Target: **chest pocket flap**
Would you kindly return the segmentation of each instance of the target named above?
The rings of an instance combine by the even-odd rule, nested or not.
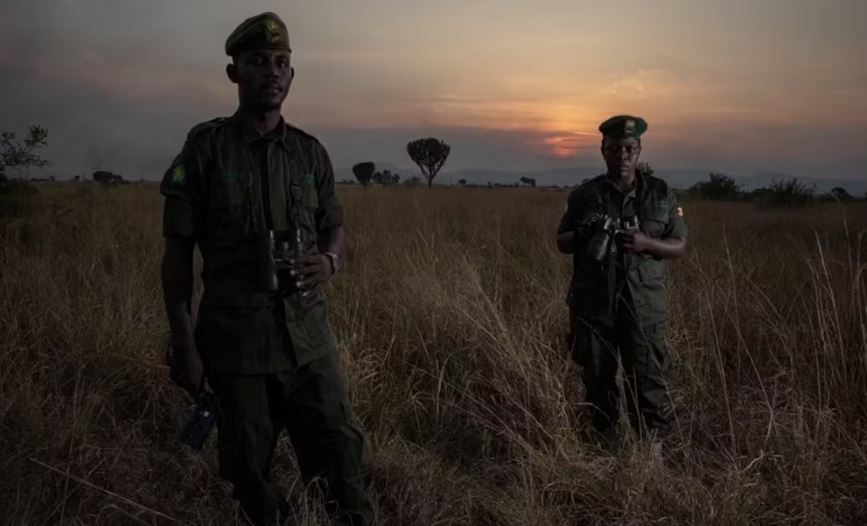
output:
[[[641,221],[641,230],[651,237],[656,238],[662,237],[669,225],[669,213],[664,203],[649,203],[643,207],[640,215]]]
[[[223,169],[214,171],[211,178],[209,195],[210,225],[216,235],[237,237],[243,235],[246,230],[250,204],[249,197],[252,181],[252,175],[249,171],[236,169]]]

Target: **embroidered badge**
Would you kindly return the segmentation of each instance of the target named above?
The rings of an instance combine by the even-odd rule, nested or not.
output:
[[[179,185],[184,184],[186,178],[186,174],[183,165],[177,165],[172,172],[171,179],[173,184]]]
[[[281,34],[279,26],[274,20],[267,20],[265,23],[265,37],[269,44],[275,44],[279,42],[281,38]]]
[[[677,213],[678,217],[682,217],[684,216],[684,212],[682,207],[677,207]]]

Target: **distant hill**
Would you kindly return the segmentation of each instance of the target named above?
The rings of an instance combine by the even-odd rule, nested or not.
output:
[[[483,169],[464,169],[445,171],[437,176],[434,183],[443,185],[458,184],[459,179],[466,179],[468,183],[480,185],[495,184],[511,185],[518,182],[521,177],[530,177],[536,179],[538,186],[573,186],[579,184],[584,180],[603,173],[604,167],[585,167],[531,171],[518,171]],[[675,188],[685,189],[700,181],[706,181],[711,169],[676,169],[656,168],[656,174],[664,179]],[[867,180],[808,177],[798,177],[799,180],[809,185],[815,185],[817,192],[824,193],[835,187],[843,187],[852,195],[863,196],[867,190]],[[729,174],[742,184],[744,190],[748,191],[762,187],[766,187],[774,180],[791,178],[791,175],[768,172],[760,172],[752,174]],[[376,162],[377,170],[387,169],[400,174],[402,180],[415,175],[420,175],[418,168],[400,167],[390,162]],[[355,180],[350,167],[336,170],[336,177],[338,181],[345,179]]]

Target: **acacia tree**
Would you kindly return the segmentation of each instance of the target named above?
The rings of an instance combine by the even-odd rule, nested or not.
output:
[[[844,187],[834,187],[829,192],[831,197],[836,200],[841,202],[845,201],[849,201],[853,200],[853,198]]]
[[[47,130],[43,127],[34,125],[29,127],[28,134],[23,143],[16,141],[16,134],[12,132],[0,132],[0,179],[5,179],[7,168],[19,169],[30,166],[41,168],[49,163],[34,152],[37,149],[47,145]]]
[[[446,161],[450,152],[450,146],[443,141],[435,138],[425,138],[412,141],[407,144],[407,151],[412,161],[416,163],[427,180],[429,188],[432,182]]]
[[[361,162],[353,166],[352,170],[357,180],[365,187],[367,187],[373,176],[375,171],[375,163],[371,162]]]

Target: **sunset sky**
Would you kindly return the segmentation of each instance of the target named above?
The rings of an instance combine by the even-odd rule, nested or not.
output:
[[[479,168],[526,170],[600,165],[598,124],[612,114],[631,113],[643,116],[651,124],[644,141],[644,158],[660,168],[708,168],[742,174],[765,171],[816,177],[867,178],[867,2],[856,0],[683,0],[587,2],[577,0],[495,1],[322,0],[303,2],[238,2],[223,0],[5,0],[0,8],[0,129],[23,133],[29,123],[40,123],[49,129],[51,172],[66,175],[106,168],[132,177],[159,178],[194,123],[234,112],[237,92],[225,76],[224,38],[246,17],[267,10],[278,12],[289,28],[297,77],[283,112],[288,120],[321,138],[338,169],[363,160],[387,161],[409,169],[406,141],[436,135],[453,145],[446,169]]]

